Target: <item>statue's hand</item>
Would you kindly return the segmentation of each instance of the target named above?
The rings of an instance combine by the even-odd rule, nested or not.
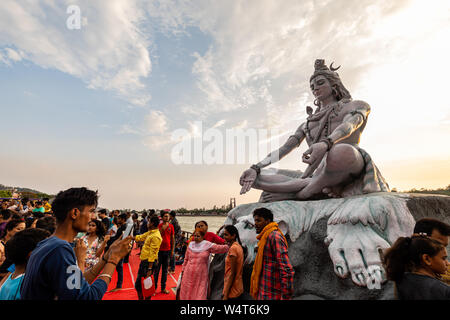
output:
[[[250,190],[255,181],[257,177],[257,173],[255,169],[250,168],[246,170],[245,170],[241,176],[240,179],[240,184],[242,187],[240,193],[241,195],[244,194]]]
[[[308,150],[303,153],[302,161],[305,163],[309,164],[309,165],[305,171],[302,176],[302,178],[310,177],[319,165],[326,153],[328,149],[327,143],[323,142],[319,142],[312,145],[311,146]]]

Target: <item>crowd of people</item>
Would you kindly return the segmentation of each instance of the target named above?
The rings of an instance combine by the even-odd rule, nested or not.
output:
[[[244,292],[243,272],[247,249],[241,242],[238,230],[232,225],[225,225],[215,233],[208,231],[208,223],[203,220],[195,223],[192,235],[189,239],[179,226],[175,211],[167,209],[157,212],[153,209],[140,215],[131,212],[98,208],[98,193],[86,188],[71,188],[58,193],[51,204],[45,199],[34,201],[27,199],[2,201],[0,215],[0,300],[84,299],[89,300],[100,300],[106,292],[113,274],[117,273],[117,283],[112,291],[121,290],[123,282],[123,264],[129,262],[129,256],[134,245],[138,248],[140,261],[135,287],[139,300],[151,300],[152,295],[146,295],[143,289],[144,279],[152,278],[155,290],[160,286],[160,293],[169,294],[166,287],[168,274],[174,272],[176,264],[182,266],[177,284],[176,300],[207,300],[210,294],[210,263],[212,254],[225,254],[222,300],[290,300],[294,294],[294,269],[290,262],[288,252],[288,242],[275,221],[271,210],[264,208],[254,209],[253,216],[258,243],[255,253],[249,293]],[[450,225],[435,219],[425,218],[418,221],[411,237],[400,237],[381,257],[387,278],[395,283],[397,299],[450,299],[450,275],[446,247],[449,243]]]

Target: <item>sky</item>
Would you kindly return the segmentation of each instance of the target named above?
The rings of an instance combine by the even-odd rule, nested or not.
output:
[[[226,204],[234,197],[237,205],[258,200],[260,192],[256,189],[240,196],[239,177],[245,169],[284,142],[306,118],[306,106],[314,104],[309,85],[315,59],[324,59],[327,65],[341,66],[338,73],[354,99],[366,101],[371,107],[371,114],[359,145],[370,154],[391,188],[402,190],[445,187],[450,184],[450,108],[448,83],[450,47],[450,2],[445,0],[424,1],[420,0],[282,0],[213,1],[125,0],[2,0],[0,11],[0,89],[2,120],[0,128],[0,184],[27,187],[53,194],[71,187],[85,186],[100,192],[99,206],[110,208],[209,208]],[[228,158],[230,143],[226,133],[239,131],[258,135],[240,154],[243,158]],[[273,167],[305,170],[300,156],[307,148],[303,144]]]

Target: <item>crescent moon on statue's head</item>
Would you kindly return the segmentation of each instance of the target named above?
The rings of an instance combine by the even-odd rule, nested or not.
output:
[[[336,67],[338,68],[333,68],[333,63],[334,63],[333,61],[330,65],[329,69],[334,72],[340,68],[342,66]]]

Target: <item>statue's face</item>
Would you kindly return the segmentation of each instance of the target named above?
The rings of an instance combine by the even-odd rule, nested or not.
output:
[[[322,75],[318,75],[318,76],[312,79],[310,83],[310,87],[314,97],[320,101],[322,101],[332,96],[332,88],[330,83],[327,78]]]

